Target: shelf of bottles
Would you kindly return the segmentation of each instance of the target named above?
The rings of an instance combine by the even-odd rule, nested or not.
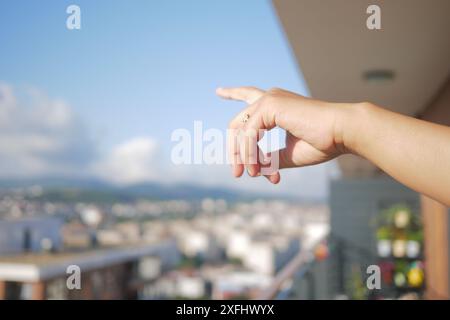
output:
[[[413,294],[418,298],[422,298],[425,285],[425,278],[423,252],[423,229],[419,215],[413,213],[410,208],[404,205],[396,205],[380,213],[380,215],[377,220],[377,227],[376,234],[377,244],[378,266],[380,267],[382,279],[382,290],[379,298],[400,298],[408,294]]]

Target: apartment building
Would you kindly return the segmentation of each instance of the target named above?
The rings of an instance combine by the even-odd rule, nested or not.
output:
[[[415,0],[383,1],[355,0],[341,1],[289,0],[273,0],[274,7],[311,94],[314,98],[339,102],[358,102],[369,101],[401,113],[450,126],[450,21],[448,17],[450,2],[446,0],[427,1]],[[425,257],[426,261],[427,297],[432,298],[450,297],[449,282],[449,237],[448,208],[437,202],[402,186],[367,161],[351,154],[337,159],[342,176],[330,184],[331,233],[358,244],[370,252],[374,250],[374,234],[368,223],[377,212],[394,203],[406,203],[421,215],[425,226]],[[379,6],[381,11],[381,30],[367,28],[367,7],[374,4]],[[344,280],[339,284],[331,282],[330,298],[341,292]],[[366,263],[366,257],[352,258],[361,264]],[[351,268],[347,265],[342,267],[345,273]],[[330,264],[335,271],[338,263]]]

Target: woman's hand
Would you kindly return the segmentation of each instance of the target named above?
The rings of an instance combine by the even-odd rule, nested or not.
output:
[[[250,176],[257,176],[261,171],[273,183],[278,183],[280,179],[278,169],[304,166],[325,162],[347,152],[353,153],[367,159],[391,176],[412,189],[429,196],[450,206],[450,131],[450,127],[428,122],[389,111],[369,103],[349,104],[330,103],[307,98],[279,89],[273,89],[266,92],[255,88],[241,87],[242,88],[218,89],[217,94],[223,98],[244,101],[249,105],[230,122],[230,129],[233,129],[228,149],[232,159],[233,173],[237,177],[241,176],[245,166]],[[286,147],[279,152],[279,166],[268,173],[262,171],[267,164],[257,148],[257,143],[262,134],[255,134],[260,130],[268,130],[277,126],[287,130]]]
[[[258,140],[262,137],[261,130],[269,130],[277,126],[286,130],[286,147],[279,151],[279,167],[265,176],[273,183],[278,183],[280,179],[278,169],[304,166],[323,163],[347,151],[343,140],[342,123],[345,112],[345,106],[311,99],[280,89],[273,89],[266,91],[250,87],[240,87],[238,88],[217,88],[217,94],[223,98],[247,102],[248,106],[239,113],[229,124],[229,131],[231,135],[228,141],[228,151],[231,157],[233,173],[236,177],[241,177],[245,167],[249,175],[253,177],[260,175],[261,167],[268,164],[262,164],[262,157],[257,146]]]

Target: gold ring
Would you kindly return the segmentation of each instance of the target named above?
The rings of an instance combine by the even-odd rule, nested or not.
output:
[[[251,116],[247,113],[245,114],[244,115],[242,121],[244,123],[248,122],[248,121],[250,117]]]

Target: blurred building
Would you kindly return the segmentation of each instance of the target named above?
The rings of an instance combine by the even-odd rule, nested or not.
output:
[[[209,296],[207,281],[197,272],[193,270],[173,270],[159,277],[153,282],[145,286],[142,292],[141,299],[172,299],[176,298],[185,299],[203,299]]]
[[[4,220],[0,220],[0,255],[27,252],[35,252],[45,250],[55,251],[60,250],[63,244],[60,232],[63,222],[61,219],[53,217],[34,217],[32,218],[23,218]]]
[[[186,256],[192,258],[198,258],[205,262],[210,262],[219,261],[221,257],[221,252],[216,240],[214,236],[208,232],[201,230],[185,229],[177,235],[178,241],[178,246],[181,252]]]
[[[206,285],[204,279],[200,277],[192,276],[183,276],[178,279],[177,284],[177,296],[189,299],[197,299],[205,297],[206,289]]]
[[[273,276],[295,256],[300,249],[300,243],[299,239],[287,237],[280,235],[275,236],[263,236],[255,237],[248,246],[248,250],[243,257],[243,265],[249,269],[259,274]]]
[[[5,255],[0,257],[0,299],[136,299],[141,296],[146,286],[150,285],[166,270],[171,268],[178,263],[178,254],[174,241],[169,241],[152,244],[91,249],[85,250],[54,253],[43,252],[39,253],[24,253],[12,255]],[[70,285],[72,280],[71,275],[75,274],[73,267],[79,268],[80,284],[79,288]]]
[[[329,296],[334,297],[345,292],[352,275],[352,267],[356,265],[366,270],[367,266],[377,262],[377,250],[376,227],[374,223],[381,212],[400,202],[407,205],[415,212],[420,212],[420,198],[418,194],[388,177],[349,179],[344,178],[331,182],[330,188],[331,234],[332,239],[338,247],[329,258],[327,272],[327,279],[329,283]]]
[[[213,284],[212,298],[215,299],[252,298],[256,298],[260,292],[267,288],[272,280],[271,276],[245,271],[234,271],[222,275],[216,278]]]

